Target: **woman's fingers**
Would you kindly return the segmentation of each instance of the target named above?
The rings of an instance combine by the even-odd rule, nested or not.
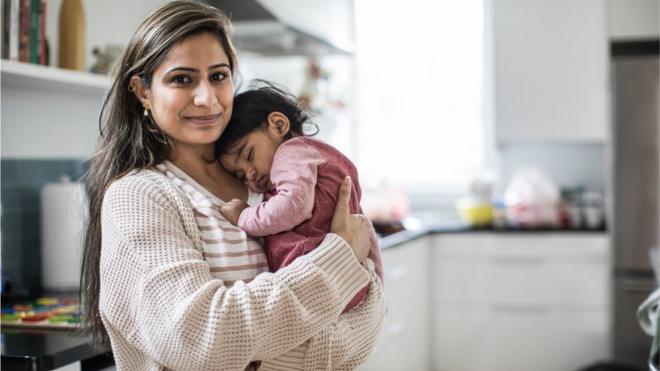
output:
[[[348,222],[350,214],[350,209],[349,205],[352,183],[350,177],[346,176],[342,182],[339,189],[336,206],[331,225],[331,231],[336,233],[345,238],[343,234],[347,234]]]
[[[351,230],[352,237],[351,244],[354,252],[358,261],[362,263],[367,258],[370,251],[371,241],[370,237],[372,228],[369,220],[363,214],[351,214],[349,218],[349,230]]]
[[[369,238],[371,231],[370,221],[363,214],[351,214],[349,205],[352,183],[348,176],[343,180],[338,193],[337,203],[331,224],[331,232],[335,233],[341,237],[349,243],[358,261],[363,262],[366,258],[369,252],[370,243]]]

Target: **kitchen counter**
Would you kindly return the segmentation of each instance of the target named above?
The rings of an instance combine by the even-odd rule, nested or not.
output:
[[[68,331],[56,330],[33,330],[2,327],[2,370],[49,370],[80,361],[83,370],[97,370],[112,364],[111,355],[93,350],[90,338],[77,335]],[[442,233],[500,233],[513,234],[546,233],[605,233],[606,229],[593,230],[581,229],[553,229],[549,228],[533,229],[508,229],[472,228],[463,224],[454,222],[440,224],[428,225],[412,230],[405,230],[380,238],[381,249],[389,249],[431,234]]]
[[[481,228],[474,228],[459,222],[451,222],[425,225],[413,230],[405,230],[379,238],[380,246],[381,250],[397,246],[424,236],[438,233],[442,234],[449,233],[490,233],[513,234],[541,234],[572,233],[578,234],[585,233],[606,233],[607,229],[605,227],[597,229],[571,229],[549,228],[508,228],[498,229],[489,227]]]
[[[2,370],[50,370],[81,361],[81,370],[98,370],[113,364],[111,354],[100,352],[92,348],[91,339],[67,330],[51,330],[2,327],[1,334],[2,356]]]

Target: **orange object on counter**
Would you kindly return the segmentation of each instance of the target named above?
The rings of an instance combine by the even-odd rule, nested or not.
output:
[[[33,315],[22,318],[23,321],[30,322],[37,322],[46,320],[50,317],[50,313],[38,313]]]

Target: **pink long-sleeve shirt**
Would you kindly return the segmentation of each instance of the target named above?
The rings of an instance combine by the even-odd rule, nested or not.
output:
[[[338,150],[325,142],[309,137],[302,136],[287,140],[279,146],[274,156],[270,172],[270,177],[273,188],[266,196],[266,200],[257,206],[246,208],[239,217],[238,226],[251,236],[264,236],[264,247],[270,268],[273,272],[293,262],[296,258],[313,250],[323,239],[329,230],[337,199],[337,192],[344,177],[349,175],[353,183],[349,205],[351,213],[361,213],[359,204],[361,192],[356,169],[352,162]],[[372,234],[372,245],[370,256],[374,262],[378,275],[382,278],[382,264],[376,238]],[[369,287],[365,287],[350,302],[345,310],[350,310],[366,296]]]

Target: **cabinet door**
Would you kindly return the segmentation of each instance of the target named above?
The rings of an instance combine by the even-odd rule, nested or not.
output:
[[[432,315],[431,352],[433,369],[446,371],[477,370],[569,370],[608,357],[609,329],[609,238],[603,233],[585,234],[556,233],[540,234],[468,234],[437,235],[430,250],[432,265],[430,286],[433,311]]]
[[[660,3],[656,0],[608,0],[608,12],[609,38],[615,40],[650,40],[660,38],[660,30],[658,26],[660,23]]]
[[[528,305],[515,308],[476,308],[460,310],[452,309],[444,310],[440,308],[435,315],[435,331],[441,333],[432,351],[436,358],[433,370],[444,371],[544,371],[577,370],[591,363],[608,358],[608,338],[602,335],[608,331],[609,323],[607,313],[571,312],[557,312],[543,306]]]
[[[610,274],[609,238],[603,233],[579,234],[546,233],[529,235],[475,234],[457,234],[437,237],[436,244],[432,250],[433,270],[431,271],[433,304],[441,307],[452,306],[470,307],[476,305],[548,305],[555,309],[584,310],[603,310],[608,306]]]
[[[384,277],[384,284],[388,311],[375,350],[367,362],[359,370],[388,370],[397,371],[401,370],[422,371],[429,369],[429,360],[428,347],[429,343],[428,278],[428,246],[430,242],[430,237],[426,237],[383,250]]]
[[[601,0],[554,0],[492,0],[495,103],[495,121],[497,138],[500,143],[521,140],[549,140],[601,142],[607,138],[608,110],[606,2]]]

